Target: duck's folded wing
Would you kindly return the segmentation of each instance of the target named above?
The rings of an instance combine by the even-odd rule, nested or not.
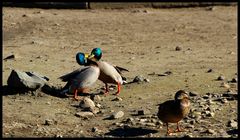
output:
[[[64,82],[66,82],[74,78],[75,76],[89,68],[90,67],[82,67],[84,68],[80,68],[70,73],[64,75],[58,78],[60,79]]]

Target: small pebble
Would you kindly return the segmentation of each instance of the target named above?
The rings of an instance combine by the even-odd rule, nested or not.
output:
[[[112,100],[113,101],[122,101],[123,99],[119,97],[117,97]]]
[[[152,113],[148,110],[144,109],[143,110],[139,110],[138,113],[138,115],[144,115]]]
[[[190,91],[192,92],[189,92],[189,96],[196,96],[200,94],[194,91]]]
[[[216,132],[212,129],[208,129],[207,128],[206,133],[213,134]]]
[[[228,100],[226,98],[222,98],[224,99],[221,99],[221,103],[226,104],[224,103],[228,103]]]
[[[134,82],[143,82],[144,81],[144,77],[141,75],[137,76],[136,76],[133,81]]]
[[[222,84],[221,82],[221,87],[224,87],[228,89],[230,88],[230,85],[224,82]]]
[[[221,76],[218,77],[217,80],[221,80],[221,81],[225,79],[225,77],[221,75]]]
[[[232,127],[235,128],[239,125],[238,124],[235,120],[230,120],[228,123],[228,127]]]
[[[233,83],[237,83],[237,78],[234,78],[230,81]]]
[[[148,79],[144,79],[144,81],[149,83],[151,81]]]
[[[47,119],[46,118],[44,125],[52,125],[54,123],[53,120]]]
[[[208,73],[213,72],[213,69],[210,69],[206,72]]]
[[[99,129],[97,127],[93,127],[91,131],[94,132],[99,132]]]
[[[182,48],[178,46],[174,49],[177,51],[181,51],[182,49]]]

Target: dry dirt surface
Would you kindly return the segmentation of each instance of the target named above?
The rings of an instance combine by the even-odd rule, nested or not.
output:
[[[237,94],[237,83],[231,80],[237,77],[237,6],[218,6],[211,8],[147,9],[93,9],[89,10],[67,9],[39,9],[3,7],[3,58],[13,54],[15,59],[2,60],[3,68],[3,86],[7,86],[7,80],[12,70],[33,71],[46,76],[50,79],[47,84],[58,89],[66,84],[57,78],[80,67],[76,62],[75,57],[77,52],[89,53],[94,47],[100,47],[103,52],[102,60],[128,69],[130,71],[122,73],[127,79],[128,84],[123,85],[118,100],[114,100],[116,88],[113,86],[108,96],[97,94],[104,90],[104,84],[98,81],[91,87],[91,92],[98,107],[100,111],[91,117],[79,117],[76,113],[80,112],[79,101],[75,101],[71,98],[61,98],[53,94],[40,91],[36,94],[28,93],[12,93],[8,91],[3,92],[3,106],[2,119],[3,137],[162,137],[238,137],[237,131],[238,127],[237,107],[238,99],[230,98],[227,94]],[[191,111],[187,117],[180,122],[181,127],[185,128],[185,132],[174,133],[170,136],[166,136],[166,125],[157,119],[158,104],[173,98],[176,91],[183,89],[196,95],[191,95]],[[124,115],[116,119],[108,119],[114,112],[123,111]],[[142,82],[136,83],[131,82],[136,76],[141,76],[145,78]],[[177,124],[170,124],[170,128],[175,128]],[[222,74],[222,80],[216,80]],[[142,110],[144,111],[142,115],[137,112]]]

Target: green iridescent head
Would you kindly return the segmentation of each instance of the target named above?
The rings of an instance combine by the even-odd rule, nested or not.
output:
[[[89,59],[94,58],[97,60],[100,60],[102,56],[102,50],[99,48],[94,48],[91,52],[90,56],[88,57]]]
[[[85,65],[87,60],[86,59],[87,56],[88,58],[87,54],[85,54],[80,52],[76,54],[76,60],[79,65]]]

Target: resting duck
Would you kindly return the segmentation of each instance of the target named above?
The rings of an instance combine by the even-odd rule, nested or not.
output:
[[[166,123],[167,127],[167,135],[168,135],[173,132],[168,128],[168,123],[177,123],[177,128],[175,132],[179,132],[183,131],[179,126],[179,121],[183,119],[183,118],[187,116],[190,110],[190,100],[188,95],[185,90],[180,90],[176,92],[175,96],[175,100],[170,100],[165,102],[161,104],[159,104],[159,108],[157,116],[162,122]]]
[[[102,52],[100,48],[94,48],[91,52],[91,53],[87,58],[88,64],[91,64],[88,62],[96,62],[100,70],[100,75],[98,79],[105,83],[105,90],[106,88],[104,95],[108,94],[109,92],[108,84],[116,84],[118,88],[116,95],[119,95],[120,91],[120,88],[123,83],[123,77],[121,75],[121,71],[129,71],[126,69],[122,68],[118,66],[114,66],[104,61],[100,61],[100,60],[102,56]],[[77,63],[81,65],[79,62]]]
[[[62,81],[67,82],[66,86],[64,87],[67,87],[70,93],[74,93],[74,99],[79,100],[80,100],[80,97],[78,96],[78,92],[83,93],[88,93],[88,89],[96,82],[100,74],[100,70],[95,62],[92,61],[89,65],[78,69],[72,72],[59,77]],[[82,65],[86,65],[86,57],[84,53],[79,53],[76,55],[76,59],[78,63]]]

